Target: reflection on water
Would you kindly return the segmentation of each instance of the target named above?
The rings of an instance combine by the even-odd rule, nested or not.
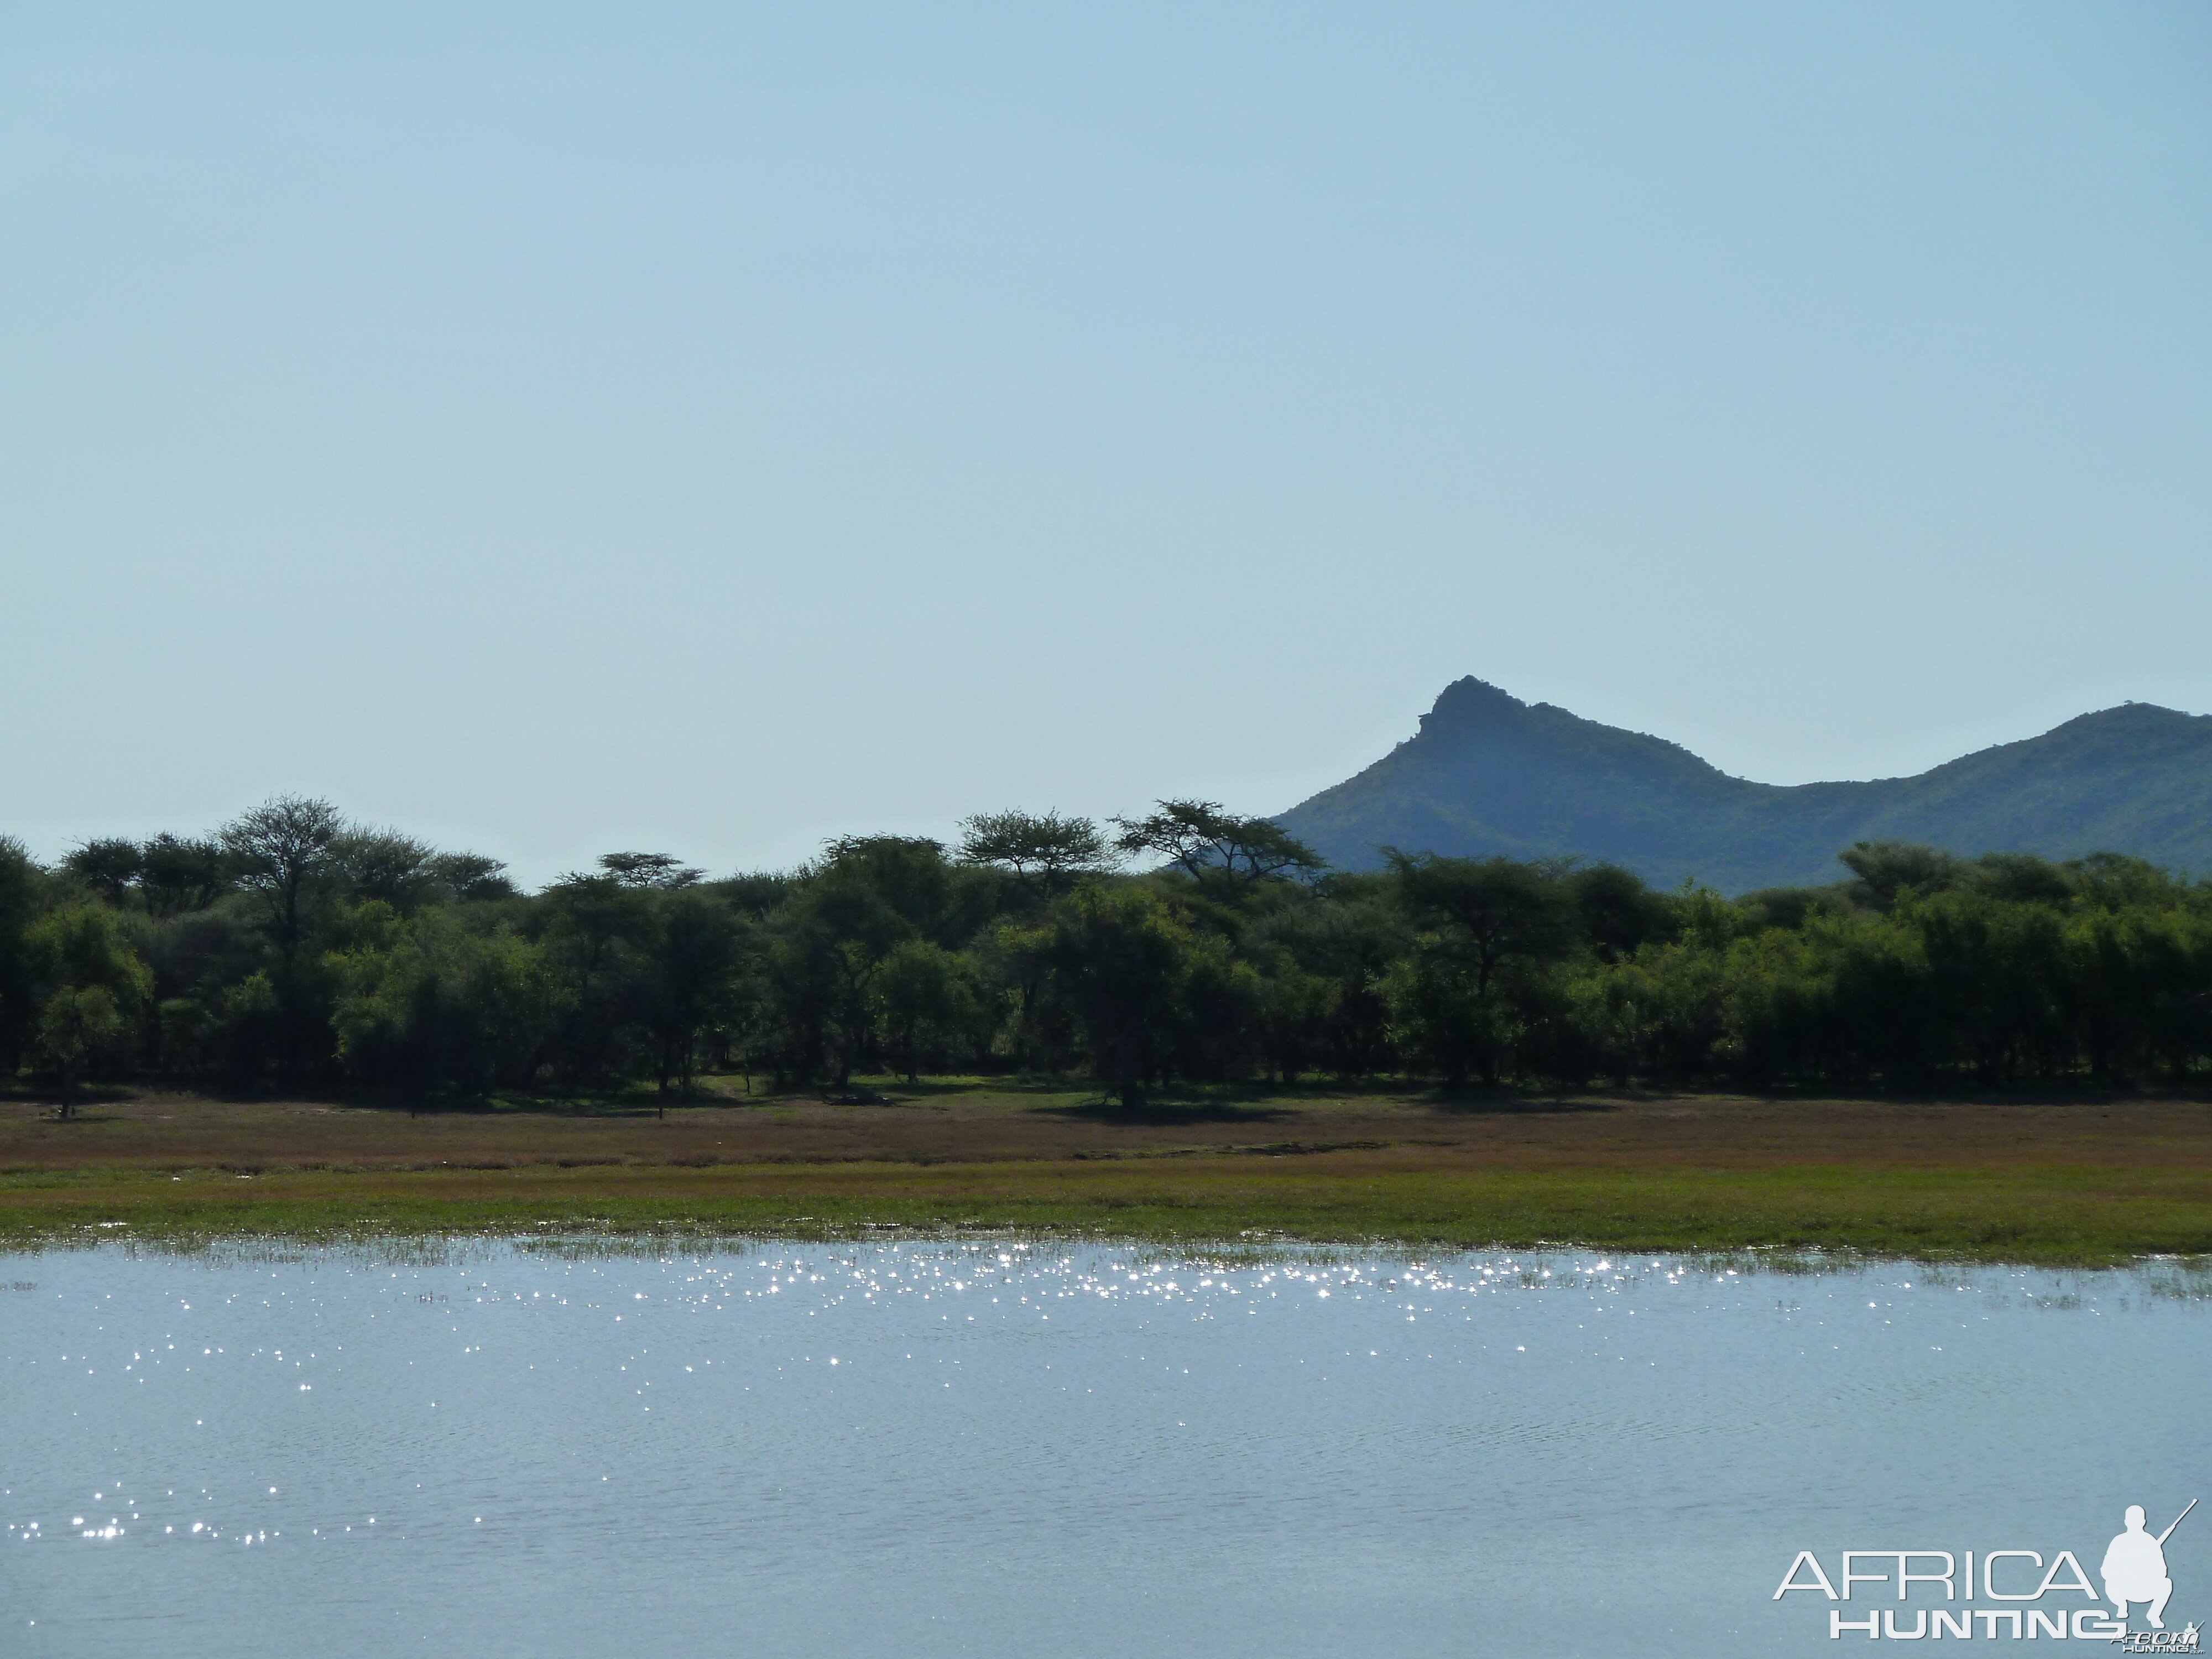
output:
[[[1830,1650],[1824,1607],[1771,1595],[1796,1549],[2101,1547],[2128,1503],[2169,1514],[2212,1484],[2203,1376],[2212,1343],[2204,1276],[2173,1264],[2100,1274],[1551,1254],[1185,1253],[987,1240],[699,1248],[544,1242],[163,1256],[121,1245],[0,1260],[0,1652],[29,1654],[1052,1654],[1778,1653]],[[2212,1526],[2167,1546],[2180,1620],[2212,1613]]]

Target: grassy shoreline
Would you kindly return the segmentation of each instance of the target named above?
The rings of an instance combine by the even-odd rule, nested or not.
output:
[[[1190,1243],[1247,1237],[1418,1247],[1586,1245],[1619,1250],[1812,1249],[2083,1267],[2212,1252],[2212,1104],[2186,1101],[1957,1102],[1773,1101],[1717,1096],[1449,1102],[1419,1095],[1304,1093],[1205,1100],[1132,1120],[1102,1113],[1080,1092],[959,1083],[886,1091],[884,1103],[842,1107],[794,1097],[707,1098],[655,1116],[633,1102],[594,1113],[516,1109],[422,1115],[321,1102],[234,1103],[156,1095],[103,1103],[68,1125],[27,1102],[0,1103],[0,1249],[40,1249],[123,1237],[179,1246],[248,1235],[288,1239],[537,1232],[839,1235],[982,1228]]]
[[[2117,1224],[2109,1201],[2084,1194],[2079,1172],[1971,1181],[1949,1173],[1871,1182],[1860,1170],[1808,1170],[1735,1177],[1511,1173],[1492,1176],[1367,1176],[1340,1183],[1326,1174],[1279,1185],[1220,1179],[1201,1169],[1175,1182],[1068,1182],[1058,1169],[948,1166],[914,1169],[793,1167],[722,1182],[675,1181],[650,1170],[599,1170],[561,1182],[509,1173],[495,1184],[462,1175],[317,1173],[257,1177],[252,1193],[210,1193],[203,1182],[105,1171],[75,1179],[0,1177],[0,1248],[31,1249],[118,1237],[176,1243],[246,1234],[308,1241],[370,1233],[646,1232],[853,1234],[872,1230],[995,1229],[1193,1243],[1253,1235],[1315,1243],[1518,1248],[1569,1243],[1628,1250],[1810,1249],[2070,1266],[2109,1266],[2143,1255],[2212,1254],[2212,1223],[2196,1194],[2137,1193]]]

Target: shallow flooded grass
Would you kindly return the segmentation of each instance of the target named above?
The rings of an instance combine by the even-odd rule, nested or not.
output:
[[[1204,1157],[1138,1165],[1083,1161],[912,1164],[533,1167],[503,1170],[273,1170],[249,1177],[210,1171],[82,1170],[0,1176],[0,1239],[21,1244],[65,1237],[269,1234],[313,1239],[359,1232],[508,1232],[546,1227],[610,1233],[665,1230],[845,1235],[886,1226],[916,1231],[983,1228],[1176,1240],[1232,1238],[1254,1232],[1317,1241],[1524,1247],[1566,1241],[1636,1250],[1804,1248],[2062,1264],[2212,1252],[2212,1213],[2202,1178],[2074,1169],[2021,1173],[1819,1168],[1747,1170],[1443,1170],[1388,1166],[1380,1154],[1298,1159],[1298,1168],[1254,1169],[1251,1161]]]

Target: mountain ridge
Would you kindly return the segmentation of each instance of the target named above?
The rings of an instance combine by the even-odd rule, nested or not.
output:
[[[1376,868],[1382,846],[1459,855],[1579,856],[1618,863],[1664,885],[1692,877],[1730,893],[1838,879],[1835,854],[1857,840],[1917,841],[1962,854],[2027,851],[2061,859],[2103,851],[2136,854],[2186,874],[2212,874],[2212,718],[2136,702],[2077,716],[2040,735],[1972,751],[1915,775],[1779,786],[1729,775],[1678,743],[1588,720],[1550,703],[1528,703],[1471,675],[1446,686],[1412,736],[1361,772],[1279,814],[1276,821],[1345,869]]]

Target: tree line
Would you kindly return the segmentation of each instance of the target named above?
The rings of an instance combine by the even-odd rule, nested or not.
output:
[[[2183,1083],[2212,1066],[2212,887],[2114,854],[2058,863],[2012,853],[1968,859],[1895,842],[1847,849],[1835,884],[1727,897],[1694,884],[1657,891],[1623,868],[1567,860],[1458,859],[1387,850],[1381,872],[1338,872],[1273,823],[1186,799],[1105,826],[1056,813],[996,812],[967,820],[959,843],[892,836],[841,837],[800,869],[714,878],[665,854],[617,853],[528,894],[495,860],[349,822],[326,801],[283,797],[207,836],[90,840],[48,868],[0,838],[0,1074],[71,1094],[87,1081],[142,1080],[231,1090],[354,1088],[429,1098],[690,1085],[699,1072],[743,1073],[787,1089],[848,1090],[856,1075],[991,1074],[1091,1079],[1127,1108],[1180,1084],[1430,1079],[1439,1085],[1931,1088],[2031,1082]]]

